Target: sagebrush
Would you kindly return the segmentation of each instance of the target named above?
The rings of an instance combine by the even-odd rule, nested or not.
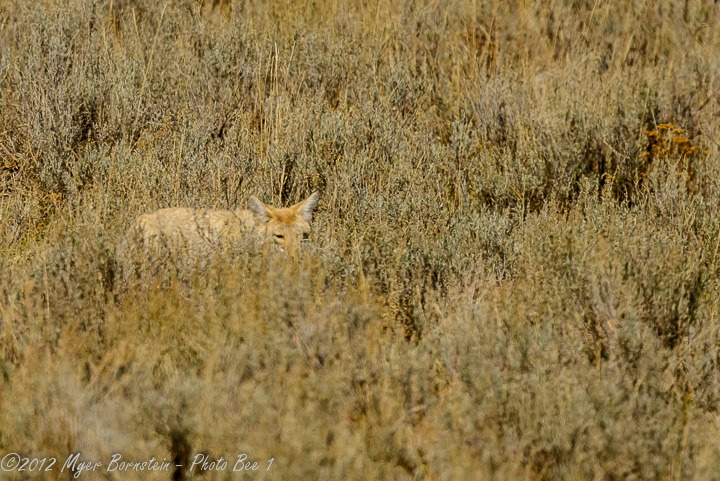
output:
[[[242,452],[260,463],[253,479],[568,479],[716,479],[720,466],[717,413],[720,396],[720,265],[720,6],[712,1],[642,2],[449,0],[440,2],[393,1],[119,0],[0,0],[0,455],[66,458],[77,451],[87,461],[166,459],[184,467],[154,472],[83,472],[79,479],[235,479],[237,472],[189,470],[196,454],[233,461]],[[235,210],[253,194],[275,206],[297,203],[315,191],[320,193],[310,238],[296,262],[231,250],[215,256],[193,276],[175,276],[169,264],[161,279],[118,287],[117,247],[135,216],[167,207]],[[2,479],[69,479],[57,466],[51,473],[6,471]]]

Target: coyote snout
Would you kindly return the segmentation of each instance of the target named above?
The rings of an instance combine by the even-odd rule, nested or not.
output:
[[[165,259],[176,264],[201,266],[206,262],[220,245],[240,244],[245,245],[260,244],[266,246],[275,246],[293,259],[298,256],[301,241],[309,234],[313,211],[317,203],[318,194],[314,193],[303,201],[288,208],[276,208],[262,202],[254,197],[249,197],[248,210],[240,209],[234,211],[187,208],[167,208],[137,217],[131,225],[117,252],[117,259],[123,270],[137,258],[135,254],[140,253],[148,260],[161,263]]]

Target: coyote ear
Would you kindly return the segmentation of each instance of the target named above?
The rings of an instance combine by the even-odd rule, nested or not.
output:
[[[317,204],[318,196],[317,192],[313,192],[308,198],[294,206],[295,208],[304,220],[309,223],[312,218],[313,211]]]
[[[251,196],[248,201],[248,205],[254,216],[257,221],[261,223],[267,223],[270,219],[270,206],[265,204],[254,196]]]

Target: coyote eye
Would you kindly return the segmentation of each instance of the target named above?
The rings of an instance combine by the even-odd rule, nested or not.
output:
[[[303,240],[305,240],[309,239],[309,233],[305,232],[304,234],[303,232]]]
[[[274,236],[275,238],[280,240],[284,239],[284,235],[280,234],[274,234]]]

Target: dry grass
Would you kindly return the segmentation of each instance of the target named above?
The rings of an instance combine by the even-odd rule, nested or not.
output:
[[[185,462],[199,452],[231,460],[245,452],[262,465],[252,479],[527,479],[531,480],[716,479],[720,470],[719,432],[720,370],[720,7],[716,2],[560,1],[294,1],[1,0],[0,16],[0,452],[64,459],[72,452],[107,463],[114,452],[134,461],[154,457]],[[193,278],[117,288],[113,257],[122,233],[137,214],[173,205],[237,209],[253,194],[279,205],[298,201],[316,190],[321,193],[310,243],[299,267],[229,251]],[[120,475],[98,470],[79,479],[171,479],[171,472]],[[70,479],[56,467],[53,473],[2,473],[1,479]],[[228,470],[202,476],[213,480],[241,478]],[[200,474],[184,470],[172,479],[196,479]]]

